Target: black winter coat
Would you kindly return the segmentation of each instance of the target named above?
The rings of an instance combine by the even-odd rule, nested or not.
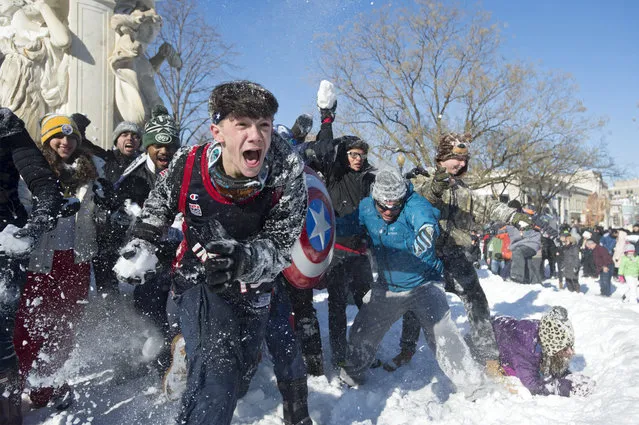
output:
[[[306,214],[307,200],[302,160],[287,142],[274,133],[270,149],[265,160],[270,170],[264,189],[274,190],[281,194],[266,216],[260,230],[244,240],[240,239],[229,230],[233,227],[237,228],[247,216],[240,214],[230,215],[223,218],[219,217],[221,227],[233,238],[250,246],[252,252],[259,253],[259,258],[251,258],[252,264],[242,277],[242,281],[254,283],[272,282],[281,271],[291,264],[291,248],[300,235]],[[167,170],[160,175],[144,206],[139,219],[132,229],[132,236],[155,243],[172,223],[179,210],[180,193],[185,172],[187,159],[192,147],[186,147],[177,152]],[[196,283],[206,273],[202,265],[188,270],[177,270]],[[242,208],[251,209],[252,200],[242,204]]]
[[[564,277],[568,279],[577,279],[581,263],[579,256],[579,246],[572,244],[570,245],[563,245],[561,248],[561,271]]]
[[[55,224],[57,215],[62,201],[62,197],[56,178],[42,154],[25,129],[23,121],[19,119],[7,108],[0,108],[0,231],[4,229],[9,223],[22,228],[27,221],[27,213],[18,196],[18,183],[21,175],[35,199],[31,216],[50,221],[51,229]]]

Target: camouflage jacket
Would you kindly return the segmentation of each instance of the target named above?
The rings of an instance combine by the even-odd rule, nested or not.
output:
[[[509,223],[512,216],[516,211],[505,204],[474,192],[461,179],[456,178],[449,189],[445,191],[440,198],[432,193],[432,182],[435,171],[433,168],[428,168],[429,176],[420,175],[412,179],[415,191],[423,196],[433,205],[441,211],[439,223],[441,227],[441,235],[437,242],[438,248],[451,248],[455,246],[468,247],[473,243],[469,232],[474,229],[476,224],[480,225],[495,221]]]

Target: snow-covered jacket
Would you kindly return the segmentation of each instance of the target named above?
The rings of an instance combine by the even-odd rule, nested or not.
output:
[[[33,217],[37,216],[50,219],[51,228],[55,225],[55,221],[62,199],[56,178],[42,154],[25,129],[23,120],[18,119],[8,108],[0,108],[0,232],[9,223],[21,228],[27,221],[27,212],[21,202],[18,190],[20,176],[38,201],[31,213]]]
[[[443,268],[441,260],[436,256],[434,244],[440,232],[438,224],[439,211],[430,204],[426,199],[414,192],[410,187],[406,202],[397,219],[391,223],[386,223],[377,210],[373,199],[369,196],[360,202],[359,213],[360,224],[365,227],[372,245],[372,251],[378,267],[380,276],[380,281],[387,285],[388,290],[396,292],[406,291],[431,281],[440,281]],[[420,231],[425,232],[426,239],[416,237]]]
[[[79,187],[74,195],[80,202],[80,208],[75,215],[74,236],[73,250],[76,264],[87,263],[95,256],[98,250],[96,239],[96,227],[95,223],[96,213],[96,205],[94,201],[93,180]],[[63,229],[58,227],[45,233],[35,246],[31,254],[28,270],[32,272],[46,274],[51,272],[55,247],[58,246],[57,241],[62,235]],[[104,160],[95,156],[90,156],[98,173],[98,178],[103,178]]]
[[[285,268],[291,264],[291,249],[301,232],[306,212],[307,201],[302,159],[293,151],[291,146],[278,135],[273,134],[270,148],[265,159],[265,166],[270,167],[264,190],[271,189],[281,194],[269,211],[259,231],[248,238],[239,241],[249,243],[255,252],[259,252],[260,258],[255,267],[248,271],[243,280],[247,282],[271,282]],[[155,243],[163,237],[179,211],[180,192],[186,167],[186,161],[193,147],[185,147],[178,151],[167,169],[160,174],[142,209],[138,222],[133,226],[132,235]],[[235,228],[241,228],[245,217],[241,215],[225,218],[233,222]],[[196,270],[190,270],[200,278],[204,273],[203,267],[198,265]],[[206,160],[210,169],[211,165],[208,155]],[[233,238],[232,232],[225,227]],[[153,231],[152,237],[148,231]]]
[[[493,319],[492,324],[500,354],[500,363],[506,375],[516,376],[533,395],[547,395],[554,394],[569,397],[573,382],[564,378],[543,377],[541,373],[542,352],[538,334],[540,321],[536,320],[518,320],[511,317],[499,316]]]
[[[617,274],[627,277],[627,276],[634,277],[639,277],[639,257],[635,255],[636,256],[630,257],[624,255],[620,262],[620,266]]]
[[[427,168],[429,176],[419,175],[412,179],[416,192],[424,197],[436,208],[441,212],[440,224],[442,235],[438,244],[455,245],[466,247],[472,245],[472,239],[469,232],[474,229],[475,224],[486,224],[490,222],[499,222],[510,223],[512,217],[516,210],[508,207],[506,204],[476,193],[467,186],[464,181],[456,177],[450,188],[444,191],[441,198],[432,193],[432,185],[435,172],[435,168]]]

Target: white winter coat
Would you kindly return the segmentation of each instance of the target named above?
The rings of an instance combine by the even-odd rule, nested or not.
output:
[[[80,202],[80,208],[75,217],[75,229],[73,246],[76,264],[87,263],[96,255],[98,249],[96,239],[95,212],[96,206],[94,202],[93,180],[78,189],[75,196]],[[28,271],[37,273],[46,274],[51,272],[55,247],[60,246],[57,242],[62,236],[63,229],[56,228],[43,235],[31,253]],[[91,156],[99,177],[104,177],[104,161],[97,157]],[[22,189],[27,191],[25,182],[21,181]],[[25,205],[28,209],[31,205]]]

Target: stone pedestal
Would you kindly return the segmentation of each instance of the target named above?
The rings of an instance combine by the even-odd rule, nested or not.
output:
[[[91,121],[91,125],[87,129],[86,133],[88,139],[97,144],[106,148],[112,147],[111,133],[114,127],[114,115],[115,111],[114,94],[114,77],[109,68],[108,58],[113,50],[115,36],[110,26],[110,22],[115,4],[115,0],[70,0],[69,19],[69,28],[72,33],[71,58],[69,68],[69,92],[67,104],[63,108],[63,112],[69,114],[76,112],[84,113]]]

